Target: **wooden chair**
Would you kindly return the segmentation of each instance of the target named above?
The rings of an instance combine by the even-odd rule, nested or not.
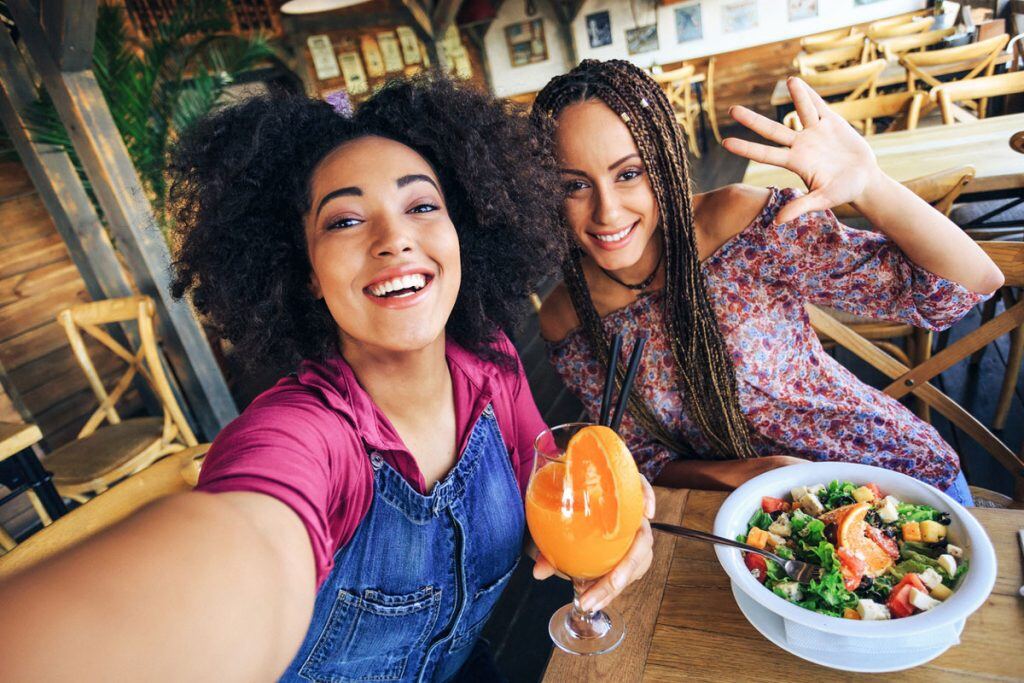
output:
[[[828,87],[841,85],[851,87],[844,100],[856,100],[866,93],[873,98],[876,93],[876,85],[878,78],[886,66],[886,62],[882,60],[875,60],[870,62],[824,72],[807,74],[801,77],[813,88]]]
[[[860,43],[841,47],[837,47],[813,53],[801,53],[796,56],[793,63],[801,75],[813,74],[818,72],[831,70],[862,63],[866,60],[867,52],[867,44],[862,40]]]
[[[931,331],[898,322],[876,320],[831,309],[822,309],[851,328],[856,332],[910,367],[915,367],[930,359],[932,347],[932,335]],[[948,218],[956,200],[974,177],[976,170],[973,166],[964,166],[939,172],[903,182],[905,186]],[[862,216],[852,205],[844,204],[833,209],[833,213],[840,219],[856,218]],[[930,411],[927,404],[921,401],[915,401],[915,412],[926,421],[930,421]],[[892,342],[893,339],[904,339],[907,346],[907,353]],[[828,344],[834,340],[819,333],[822,342]]]
[[[801,48],[805,51],[811,52],[832,47],[838,41],[846,40],[856,36],[864,36],[856,27],[848,27],[833,30],[801,38],[800,43]]]
[[[658,74],[652,74],[652,78],[661,86],[674,110],[676,115],[676,120],[683,129],[687,139],[690,151],[697,159],[701,156],[696,134],[701,108],[696,102],[692,94],[691,86],[695,71],[695,67],[691,64]]]
[[[62,495],[84,502],[87,494],[101,492],[114,482],[146,467],[161,457],[198,443],[175,398],[163,368],[153,330],[154,303],[149,297],[136,296],[77,305],[59,312],[58,319],[68,337],[72,350],[100,404],[84,425],[75,440],[51,452],[44,463],[53,474],[56,487]],[[163,417],[141,417],[122,420],[115,407],[138,375],[144,379],[162,405]],[[89,356],[80,329],[91,336],[127,363],[128,368],[109,393]],[[101,328],[103,324],[136,320],[140,342],[138,351],[128,350]]]
[[[962,65],[961,71],[965,72],[956,82],[968,81],[977,77],[993,75],[997,59],[1009,40],[1009,36],[1005,34],[976,43],[937,50],[914,53],[905,53],[899,56],[899,61],[907,71],[907,90],[915,90],[918,79],[929,87],[937,87],[944,84],[927,71],[930,67],[948,67],[952,65]],[[963,109],[956,107],[961,113],[966,113]]]
[[[801,41],[801,47],[804,53],[813,53],[855,45],[861,46],[866,43],[866,38],[860,31],[827,41],[816,41],[808,42],[807,37]]]
[[[871,41],[876,43],[881,40],[901,36],[911,35],[924,32],[930,30],[934,23],[932,18],[928,17],[926,18],[919,18],[899,23],[891,23],[877,22],[868,27],[866,31],[866,35]]]
[[[9,553],[0,558],[0,581],[95,535],[131,515],[154,500],[192,489],[197,483],[202,459],[211,444],[202,444],[173,454],[128,478],[31,536]]]
[[[911,394],[923,401],[983,447],[996,461],[1006,468],[1013,483],[1014,494],[1011,500],[993,492],[978,491],[988,501],[1002,500],[1003,505],[1024,506],[1024,457],[1013,451],[960,405],[929,382],[940,373],[965,359],[1004,334],[1020,328],[1024,321],[1024,300],[1020,300],[1000,314],[914,368],[909,367],[877,347],[855,331],[816,306],[808,306],[808,315],[814,328],[888,376],[893,381],[882,391],[897,400]],[[1008,287],[1024,287],[1024,242],[980,242],[981,246],[1003,271]]]
[[[969,101],[970,105],[977,113],[979,118],[984,116],[988,99],[992,97],[1024,93],[1024,71],[988,76],[939,85],[930,91],[929,96],[933,102],[937,102],[942,114],[944,124],[949,125],[957,121],[972,120],[976,117],[953,104]]]
[[[874,120],[880,118],[895,118],[885,132],[896,130],[913,130],[917,127],[922,104],[927,100],[927,96],[923,91],[904,93],[894,93],[829,104],[829,107],[866,136],[871,136],[875,134]],[[802,125],[797,114],[793,111],[788,113],[782,122],[793,130],[802,130]]]
[[[886,61],[894,61],[902,54],[914,51],[922,51],[926,48],[940,43],[956,33],[954,26],[906,36],[901,36],[880,40],[875,43],[875,48]]]
[[[717,112],[715,102],[715,82],[716,56],[709,57],[704,88],[704,93],[702,105],[702,110],[708,119],[714,136],[717,143],[721,145],[722,139],[719,129],[717,118]]]

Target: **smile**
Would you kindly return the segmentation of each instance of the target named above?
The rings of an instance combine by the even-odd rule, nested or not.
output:
[[[426,287],[433,278],[425,274],[410,274],[371,284],[365,289],[370,295],[380,298],[402,298],[411,296]]]
[[[588,233],[598,244],[602,249],[616,249],[626,245],[639,225],[640,221],[638,220],[629,226],[613,233]]]

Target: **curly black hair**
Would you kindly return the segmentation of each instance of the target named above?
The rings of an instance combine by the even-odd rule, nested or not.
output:
[[[463,282],[445,330],[458,344],[496,362],[509,361],[491,350],[498,331],[513,332],[527,310],[529,293],[558,267],[568,245],[556,223],[561,200],[554,161],[537,140],[524,116],[486,94],[435,75],[393,82],[364,104],[352,120],[339,115],[325,101],[279,94],[257,97],[221,110],[196,124],[182,136],[171,155],[169,203],[175,225],[176,247],[172,292],[177,298],[187,294],[219,335],[233,344],[250,367],[271,363],[284,367],[303,358],[322,359],[338,346],[337,326],[323,301],[315,298],[308,287],[311,273],[302,221],[310,209],[310,182],[317,164],[339,145],[365,135],[378,135],[403,143],[422,155],[435,169],[460,242]]]

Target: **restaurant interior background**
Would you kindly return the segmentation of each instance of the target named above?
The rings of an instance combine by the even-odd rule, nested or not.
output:
[[[767,175],[719,147],[721,136],[750,135],[729,124],[728,107],[739,103],[781,120],[790,109],[782,80],[802,70],[797,56],[814,53],[815,35],[837,40],[869,30],[878,21],[934,9],[930,0],[293,0],[109,0],[90,11],[91,3],[45,3],[41,15],[31,0],[0,0],[0,121],[0,418],[4,448],[0,455],[0,553],[26,540],[86,494],[59,488],[63,502],[45,498],[47,455],[91,432],[100,397],[124,391],[117,408],[121,418],[159,416],[169,402],[179,404],[193,442],[207,442],[282,370],[270,367],[262,377],[242,374],[228,344],[209,334],[188,306],[170,299],[166,286],[170,249],[158,227],[165,227],[163,164],[177,132],[218,105],[274,87],[302,90],[344,108],[356,107],[387,79],[433,67],[525,106],[546,82],[584,59],[626,59],[651,71],[671,93],[689,140],[694,188],[702,191]],[[1010,500],[1014,482],[987,440],[990,435],[1015,455],[1024,443],[1024,385],[1019,381],[1024,333],[1018,320],[981,346],[927,377],[980,425],[981,431],[905,396],[962,455],[970,481]],[[967,149],[967,161],[979,168],[960,177],[944,211],[985,238],[1021,241],[1024,164],[1019,133],[1016,150],[992,154]],[[488,628],[503,667],[514,680],[536,678],[551,648],[543,628],[550,606],[564,603],[569,588],[557,582],[533,583],[521,567]],[[977,0],[970,5],[940,1],[940,16],[928,30],[950,27],[940,48],[1008,34],[992,62],[993,74],[1023,70],[1024,1]],[[945,334],[928,336],[912,329],[872,329],[871,341],[906,364],[922,363],[1017,304],[1020,289],[1008,287]],[[538,404],[549,425],[577,418],[581,408],[549,368],[534,318],[515,338]],[[900,171],[902,182],[964,163],[950,150],[958,135],[934,105],[914,131],[933,154]],[[153,304],[134,303],[105,338],[80,334],[62,311],[88,301],[147,295]],[[149,318],[155,329],[151,358],[166,370],[166,391],[146,389],[136,376],[118,383],[134,353],[112,347],[139,341]],[[887,388],[893,376],[859,354],[832,343],[837,358],[874,386]],[[991,100],[988,118],[1017,116],[1016,131],[1024,130],[1021,94]],[[536,641],[517,651],[546,654],[522,657],[503,649],[512,633]],[[909,136],[890,148],[883,147],[880,131],[878,155],[906,156]],[[671,76],[691,65],[682,82]],[[899,60],[878,45],[876,55]],[[65,39],[54,49],[53,34]]]

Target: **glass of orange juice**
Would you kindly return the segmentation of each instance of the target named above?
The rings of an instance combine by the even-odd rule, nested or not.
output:
[[[609,427],[583,423],[567,423],[544,431],[535,440],[535,464],[526,493],[525,510],[529,531],[540,552],[563,574],[572,579],[575,600],[554,613],[549,623],[549,633],[556,646],[572,654],[600,654],[613,650],[625,636],[624,620],[618,611],[610,607],[597,611],[580,610],[580,597],[592,583],[615,567],[627,553],[642,522],[643,492],[634,460],[621,438]]]

